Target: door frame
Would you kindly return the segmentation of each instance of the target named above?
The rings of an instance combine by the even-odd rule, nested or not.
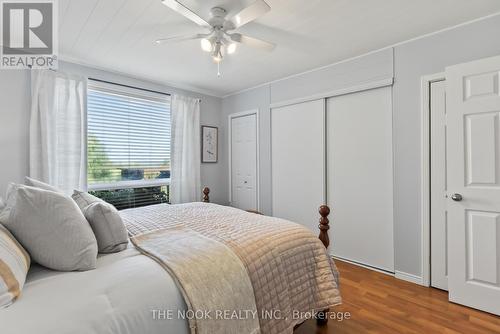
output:
[[[228,115],[228,150],[229,182],[229,202],[231,205],[232,199],[232,120],[235,118],[243,117],[252,115],[256,114],[256,192],[257,210],[260,211],[260,150],[260,134],[259,113],[259,109],[253,109],[234,113]]]
[[[431,225],[430,217],[431,213],[430,198],[430,184],[431,180],[430,171],[431,168],[430,163],[430,115],[431,110],[430,107],[431,100],[430,91],[430,87],[433,82],[444,81],[446,77],[444,72],[427,75],[421,77],[421,188],[421,206],[420,208],[421,214],[421,280],[420,285],[430,287],[430,266],[431,262],[430,245],[430,223]]]

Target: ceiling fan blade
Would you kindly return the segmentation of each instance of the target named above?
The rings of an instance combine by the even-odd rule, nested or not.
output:
[[[201,26],[207,27],[211,27],[209,23],[205,21],[205,20],[195,13],[190,9],[179,2],[175,0],[162,0],[162,3],[168,7],[182,15]]]
[[[155,40],[156,45],[157,44],[163,44],[180,42],[188,40],[193,40],[205,38],[211,35],[209,34],[197,34],[195,35],[184,35],[174,36],[166,38],[163,38]]]
[[[229,20],[232,26],[228,30],[236,29],[258,18],[266,13],[272,9],[264,0],[257,0],[251,5],[247,7],[231,18]]]
[[[268,51],[273,51],[277,45],[266,41],[251,37],[237,33],[232,33],[234,34],[228,34],[231,40],[235,42],[247,45],[256,48]]]

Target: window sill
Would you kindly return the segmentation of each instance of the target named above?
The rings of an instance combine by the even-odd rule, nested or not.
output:
[[[108,183],[96,184],[88,185],[88,190],[91,191],[112,190],[132,188],[143,188],[148,187],[163,186],[170,185],[170,179],[153,179],[151,180],[145,180],[123,181]]]

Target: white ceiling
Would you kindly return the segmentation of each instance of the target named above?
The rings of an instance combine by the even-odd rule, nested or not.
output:
[[[287,0],[266,0],[273,9],[263,17],[241,28],[240,32],[277,43],[278,47],[271,53],[240,46],[234,55],[227,56],[221,66],[223,77],[217,78],[217,69],[207,53],[202,52],[198,41],[189,41],[176,44],[158,46],[153,41],[158,38],[181,34],[204,32],[202,28],[161,4],[160,0],[59,0],[60,55],[62,59],[107,69],[154,81],[220,96],[342,60],[422,35],[500,11],[500,0]],[[219,6],[234,14],[253,1],[251,0],[182,0],[184,4],[208,20],[210,7]]]

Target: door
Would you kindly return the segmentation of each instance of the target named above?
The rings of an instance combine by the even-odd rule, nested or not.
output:
[[[448,217],[447,209],[446,156],[446,81],[431,82],[430,89],[430,175],[431,180],[430,185],[430,233],[431,247],[430,251],[431,257],[431,286],[444,290],[448,289],[447,239]]]
[[[318,226],[319,215],[318,210],[319,206],[325,203],[325,104],[324,99],[277,108],[273,108],[271,112],[272,128],[271,132],[272,154],[272,210],[274,216],[290,220],[308,227],[315,234],[319,233]]]
[[[332,211],[331,218],[333,222],[332,247],[335,256],[394,273],[393,212],[392,117],[392,87],[384,87],[331,98],[327,100],[327,157],[328,203]]]
[[[446,69],[448,130],[447,139],[448,162],[447,166],[449,195],[448,202],[449,227],[448,232],[449,297],[451,301],[500,315],[500,91],[500,56],[450,67]]]
[[[230,144],[231,168],[231,206],[245,210],[258,210],[258,165],[257,153],[258,148],[257,137],[257,115],[254,113],[246,115],[230,117],[231,143]]]

